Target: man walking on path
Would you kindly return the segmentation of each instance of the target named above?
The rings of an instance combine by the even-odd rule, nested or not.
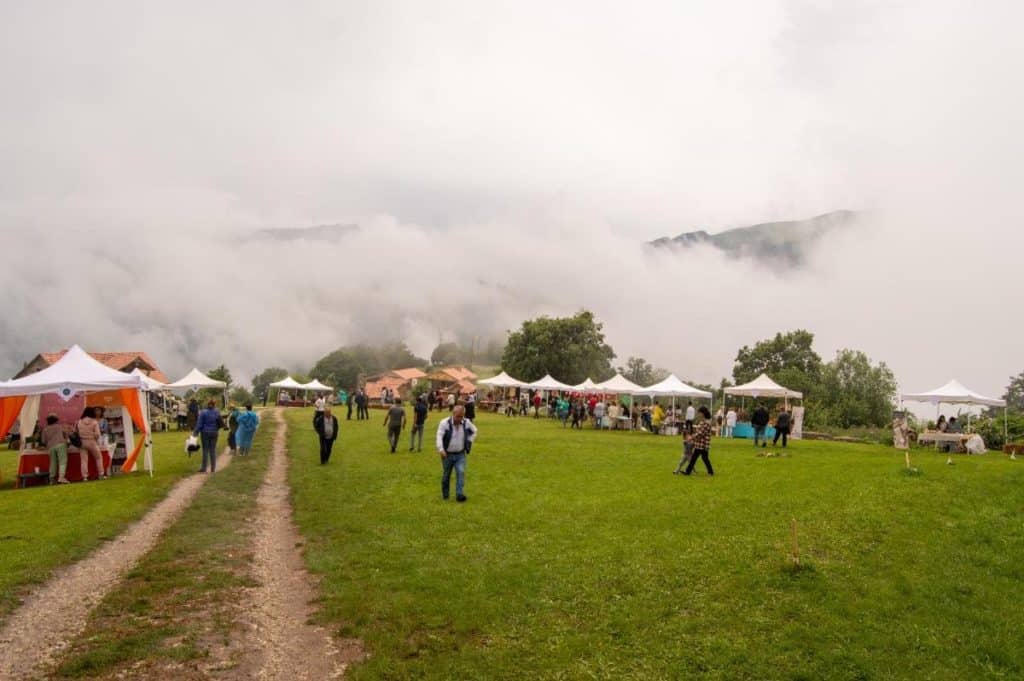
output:
[[[464,493],[467,456],[478,432],[473,423],[464,418],[465,411],[463,405],[458,405],[454,409],[450,418],[442,420],[438,428],[436,438],[436,448],[441,458],[443,470],[441,482],[442,499],[449,499],[451,473],[454,468],[456,475],[456,500],[464,503],[467,499]]]
[[[418,397],[414,406],[414,423],[411,431],[411,435],[409,451],[412,452],[415,446],[417,452],[422,451],[422,443],[425,424],[427,417],[428,408],[424,401],[423,396]]]
[[[787,410],[783,408],[776,417],[775,426],[776,432],[773,441],[773,446],[776,446],[781,435],[782,443],[783,448],[787,448],[787,442],[790,429],[790,416]]]
[[[406,422],[406,415],[400,398],[396,398],[394,405],[390,407],[385,416],[384,425],[387,429],[387,435],[390,446],[391,453],[395,453],[400,436]]]
[[[217,443],[219,430],[224,427],[223,419],[216,405],[215,400],[211,399],[207,402],[207,408],[198,414],[193,434],[200,436],[202,445],[202,465],[199,473],[205,473],[209,470],[212,474],[216,471]]]
[[[314,428],[319,437],[320,447],[320,461],[321,465],[325,465],[329,461],[332,451],[333,445],[339,434],[339,426],[337,418],[333,415],[330,408],[326,407],[322,412],[315,412],[313,423]]]
[[[769,413],[760,402],[752,415],[751,422],[754,432],[754,446],[757,446],[759,440],[762,440],[762,447],[766,447],[766,441],[765,430],[769,421]]]

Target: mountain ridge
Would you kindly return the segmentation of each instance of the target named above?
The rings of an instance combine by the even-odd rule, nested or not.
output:
[[[853,227],[862,214],[854,210],[841,209],[801,220],[792,220],[769,222],[734,228],[712,234],[703,229],[680,233],[674,237],[662,237],[647,243],[652,247],[682,250],[701,245],[709,245],[734,258],[748,258],[764,262],[783,262],[790,267],[799,267],[805,262],[808,249],[827,234]]]

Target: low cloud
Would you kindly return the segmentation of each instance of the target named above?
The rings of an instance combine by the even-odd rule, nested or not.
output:
[[[403,339],[427,355],[441,336],[499,334],[534,316],[594,310],[621,359],[637,354],[691,379],[713,382],[729,374],[736,349],[785,329],[808,328],[826,360],[840,347],[858,348],[891,365],[904,389],[926,390],[955,376],[982,393],[999,394],[1008,376],[1020,371],[1019,269],[1023,139],[1013,114],[1022,104],[1015,83],[1024,56],[1014,31],[1024,12],[1016,3],[989,3],[984,12],[950,3],[726,3],[698,10],[664,2],[623,13],[582,5],[481,3],[425,9],[420,3],[311,3],[286,10],[253,2],[209,11],[200,23],[188,2],[144,9],[134,3],[55,7],[37,3],[0,9],[0,75],[7,84],[0,115],[0,226],[7,256],[0,278],[6,297],[0,326],[0,373],[11,375],[36,352],[78,343],[94,349],[145,349],[172,375],[224,362],[243,378],[272,363],[300,369],[345,342]],[[803,218],[842,207],[865,211],[861,225],[816,243],[803,268],[792,270],[730,258],[706,246],[679,253],[649,249],[643,242],[698,227],[711,231],[769,220]],[[354,223],[360,229],[334,241],[261,239],[259,230]]]

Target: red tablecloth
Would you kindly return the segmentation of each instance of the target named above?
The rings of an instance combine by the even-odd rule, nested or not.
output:
[[[40,472],[49,472],[49,464],[50,460],[49,453],[36,450],[27,450],[22,453],[19,458],[18,475],[32,473],[38,467]],[[69,448],[66,475],[68,480],[77,482],[82,480],[80,468],[80,451],[76,448]],[[89,478],[94,479],[98,477],[98,472],[94,460],[89,456],[88,464]],[[110,454],[107,450],[101,450],[105,469],[109,471],[111,459]],[[34,481],[30,480],[26,481],[28,487],[34,484],[44,484],[43,480]]]

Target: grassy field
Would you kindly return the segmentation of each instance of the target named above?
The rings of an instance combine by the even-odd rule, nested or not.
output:
[[[902,455],[877,446],[798,441],[784,458],[758,458],[748,441],[714,441],[711,454],[717,475],[672,476],[681,441],[638,433],[572,432],[551,421],[481,416],[481,438],[470,456],[466,505],[440,501],[438,457],[429,445],[422,454],[388,454],[380,411],[368,422],[344,421],[331,465],[319,467],[309,411],[290,411],[291,482],[310,567],[324,576],[322,618],[339,633],[363,637],[372,658],[350,671],[350,678],[623,679],[708,678],[732,679],[1021,678],[1024,674],[1024,515],[1024,467],[997,454],[956,458],[956,466],[945,466],[945,456],[922,450],[914,453],[920,476],[904,475]],[[798,568],[791,559],[791,519],[797,520],[801,562]],[[432,438],[438,417],[432,412],[427,435]]]
[[[28,586],[45,581],[54,569],[72,563],[88,554],[102,542],[116,537],[130,523],[136,520],[161,499],[180,478],[198,468],[198,459],[188,460],[183,451],[184,433],[171,432],[154,434],[154,459],[155,473],[152,478],[142,472],[115,476],[109,480],[49,487],[13,488],[17,470],[17,452],[0,451],[0,471],[3,481],[0,491],[0,620],[15,607]]]

